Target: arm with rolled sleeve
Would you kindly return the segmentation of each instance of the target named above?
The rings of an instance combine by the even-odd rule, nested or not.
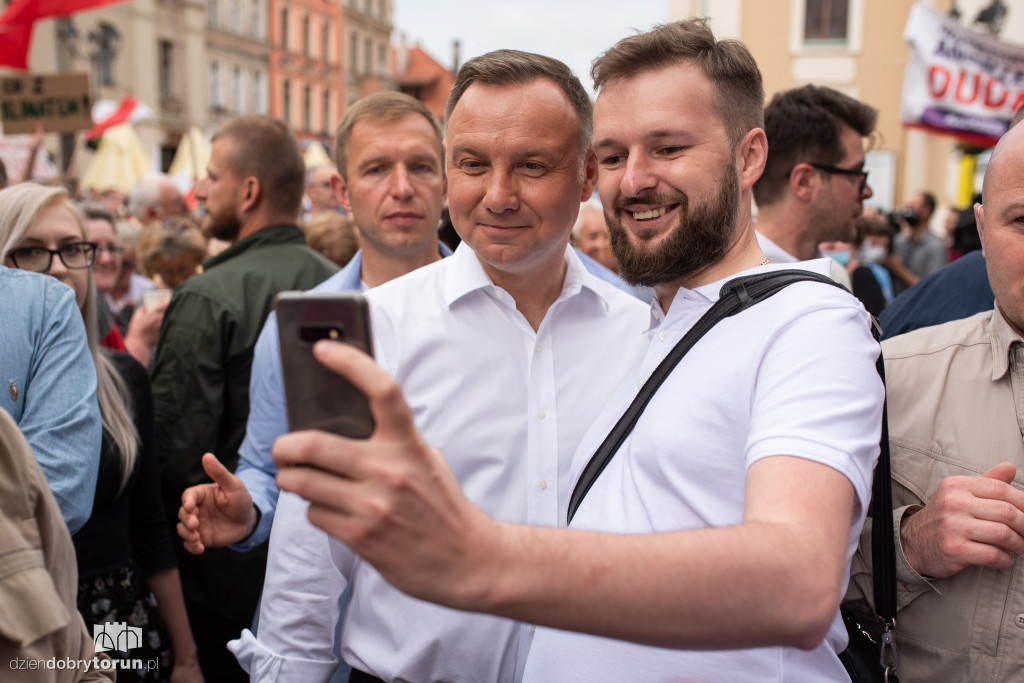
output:
[[[345,589],[355,556],[349,549],[310,523],[307,518],[308,502],[293,494],[281,493],[272,527],[266,575],[260,606],[258,636],[246,629],[239,639],[230,643],[229,647],[253,681],[301,680],[306,682],[327,681],[339,664],[334,654],[334,637],[340,613],[339,598]]]
[[[85,523],[91,514],[97,479],[102,432],[102,425],[96,395],[97,383],[95,365],[87,344],[84,324],[72,290],[51,278],[53,286],[47,287],[41,329],[36,330],[31,356],[29,375],[24,380],[23,410],[17,422],[38,460],[71,533],[76,533]]]
[[[277,504],[279,491],[275,479],[277,469],[271,454],[271,446],[276,438],[288,432],[288,423],[281,366],[276,315],[272,312],[266,322],[255,347],[250,384],[250,407],[245,438],[240,449],[238,467],[235,474],[245,485],[261,515],[260,519],[252,534],[243,541],[230,546],[233,550],[246,551],[261,544],[269,538]]]

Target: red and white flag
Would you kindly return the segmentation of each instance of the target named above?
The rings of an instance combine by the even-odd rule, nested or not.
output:
[[[85,10],[125,1],[126,0],[14,0],[0,15],[0,66],[7,66],[24,70],[28,69],[27,56],[34,24],[37,20],[59,16],[64,16]]]

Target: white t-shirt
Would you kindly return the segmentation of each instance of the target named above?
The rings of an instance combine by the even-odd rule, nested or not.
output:
[[[585,430],[646,347],[650,307],[587,273],[572,249],[566,251],[567,272],[562,291],[535,333],[508,293],[492,283],[470,248],[462,244],[451,257],[368,291],[378,363],[398,380],[425,441],[443,452],[468,497],[495,519],[550,526],[565,525],[573,454]],[[340,595],[348,581],[352,591],[341,631],[341,653],[349,665],[387,680],[467,682],[521,681],[533,628],[507,619],[457,611],[417,600],[401,593],[346,547],[307,522],[305,501],[282,492],[274,520],[257,640],[248,632],[231,646],[255,680],[324,681],[335,666],[331,655]]]
[[[653,398],[630,435],[596,481],[573,518],[572,528],[621,533],[648,533],[732,526],[742,522],[747,469],[758,459],[779,455],[797,456],[825,464],[849,478],[860,508],[848,535],[846,582],[871,492],[873,466],[877,461],[883,388],[874,367],[879,347],[871,337],[868,315],[851,295],[826,283],[797,283],[731,318],[721,321],[686,355]],[[781,681],[848,680],[836,654],[846,647],[846,633],[838,612],[824,642],[812,651],[783,647],[714,651],[675,650],[538,627],[527,663],[526,681]],[[724,280],[692,290],[679,289],[666,316],[651,327],[651,343],[641,363],[617,391],[581,443],[573,463],[573,483],[611,427],[636,394],[639,386],[680,338],[717,299]],[[764,266],[740,274],[801,267],[828,275],[829,264],[825,259],[802,263]],[[643,567],[637,567],[637,580],[643,580]]]

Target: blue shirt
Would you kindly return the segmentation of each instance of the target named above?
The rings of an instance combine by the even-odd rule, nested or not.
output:
[[[0,266],[0,402],[11,415],[33,450],[72,534],[78,531],[90,517],[95,493],[100,456],[102,425],[96,394],[97,384],[95,365],[87,344],[84,324],[73,290],[53,277]]]
[[[882,340],[920,328],[939,324],[968,317],[994,308],[995,298],[988,281],[986,265],[982,252],[978,250],[967,254],[926,277],[897,297],[878,317],[883,332]]]

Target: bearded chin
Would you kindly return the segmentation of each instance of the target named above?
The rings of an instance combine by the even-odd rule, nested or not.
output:
[[[730,166],[725,168],[718,182],[719,192],[714,199],[698,204],[691,204],[688,197],[681,193],[678,199],[680,221],[663,239],[648,242],[640,241],[631,235],[618,217],[624,209],[616,209],[614,215],[604,212],[611,234],[611,247],[620,266],[620,275],[631,285],[653,286],[675,281],[701,271],[722,258],[734,240],[739,207],[738,182],[734,169]],[[645,198],[639,197],[636,201],[643,203]]]
[[[236,241],[241,230],[241,223],[239,217],[233,212],[229,210],[218,214],[207,214],[206,218],[201,225],[201,230],[204,237],[216,239],[232,243]]]

